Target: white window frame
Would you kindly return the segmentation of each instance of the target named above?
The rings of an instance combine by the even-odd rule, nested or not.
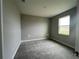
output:
[[[67,16],[61,17],[57,20],[59,20],[58,23],[58,34],[61,35],[65,35],[69,36],[70,34],[70,15],[65,15]],[[67,22],[67,20],[68,20],[68,21]],[[67,27],[67,28],[66,29],[66,27]]]

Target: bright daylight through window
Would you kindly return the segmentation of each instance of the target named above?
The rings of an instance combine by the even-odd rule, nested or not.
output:
[[[70,15],[69,15],[59,18],[59,25],[57,26],[59,26],[58,30],[58,34],[65,35],[69,35],[70,33]]]

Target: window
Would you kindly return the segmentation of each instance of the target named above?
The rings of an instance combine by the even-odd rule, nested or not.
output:
[[[62,35],[69,35],[70,33],[70,15],[69,15],[59,18],[59,28],[58,33]]]

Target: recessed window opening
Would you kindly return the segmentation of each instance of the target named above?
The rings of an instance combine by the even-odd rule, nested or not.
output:
[[[59,18],[59,21],[58,28],[59,26],[58,30],[58,34],[65,35],[69,35],[70,33],[70,15],[69,15]]]

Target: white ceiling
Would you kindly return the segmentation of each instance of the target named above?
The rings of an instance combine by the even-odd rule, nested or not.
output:
[[[22,2],[22,0],[16,0],[16,2],[22,14],[32,15],[35,16],[48,17],[54,16],[68,10],[76,6],[77,0],[25,0],[25,2]]]

